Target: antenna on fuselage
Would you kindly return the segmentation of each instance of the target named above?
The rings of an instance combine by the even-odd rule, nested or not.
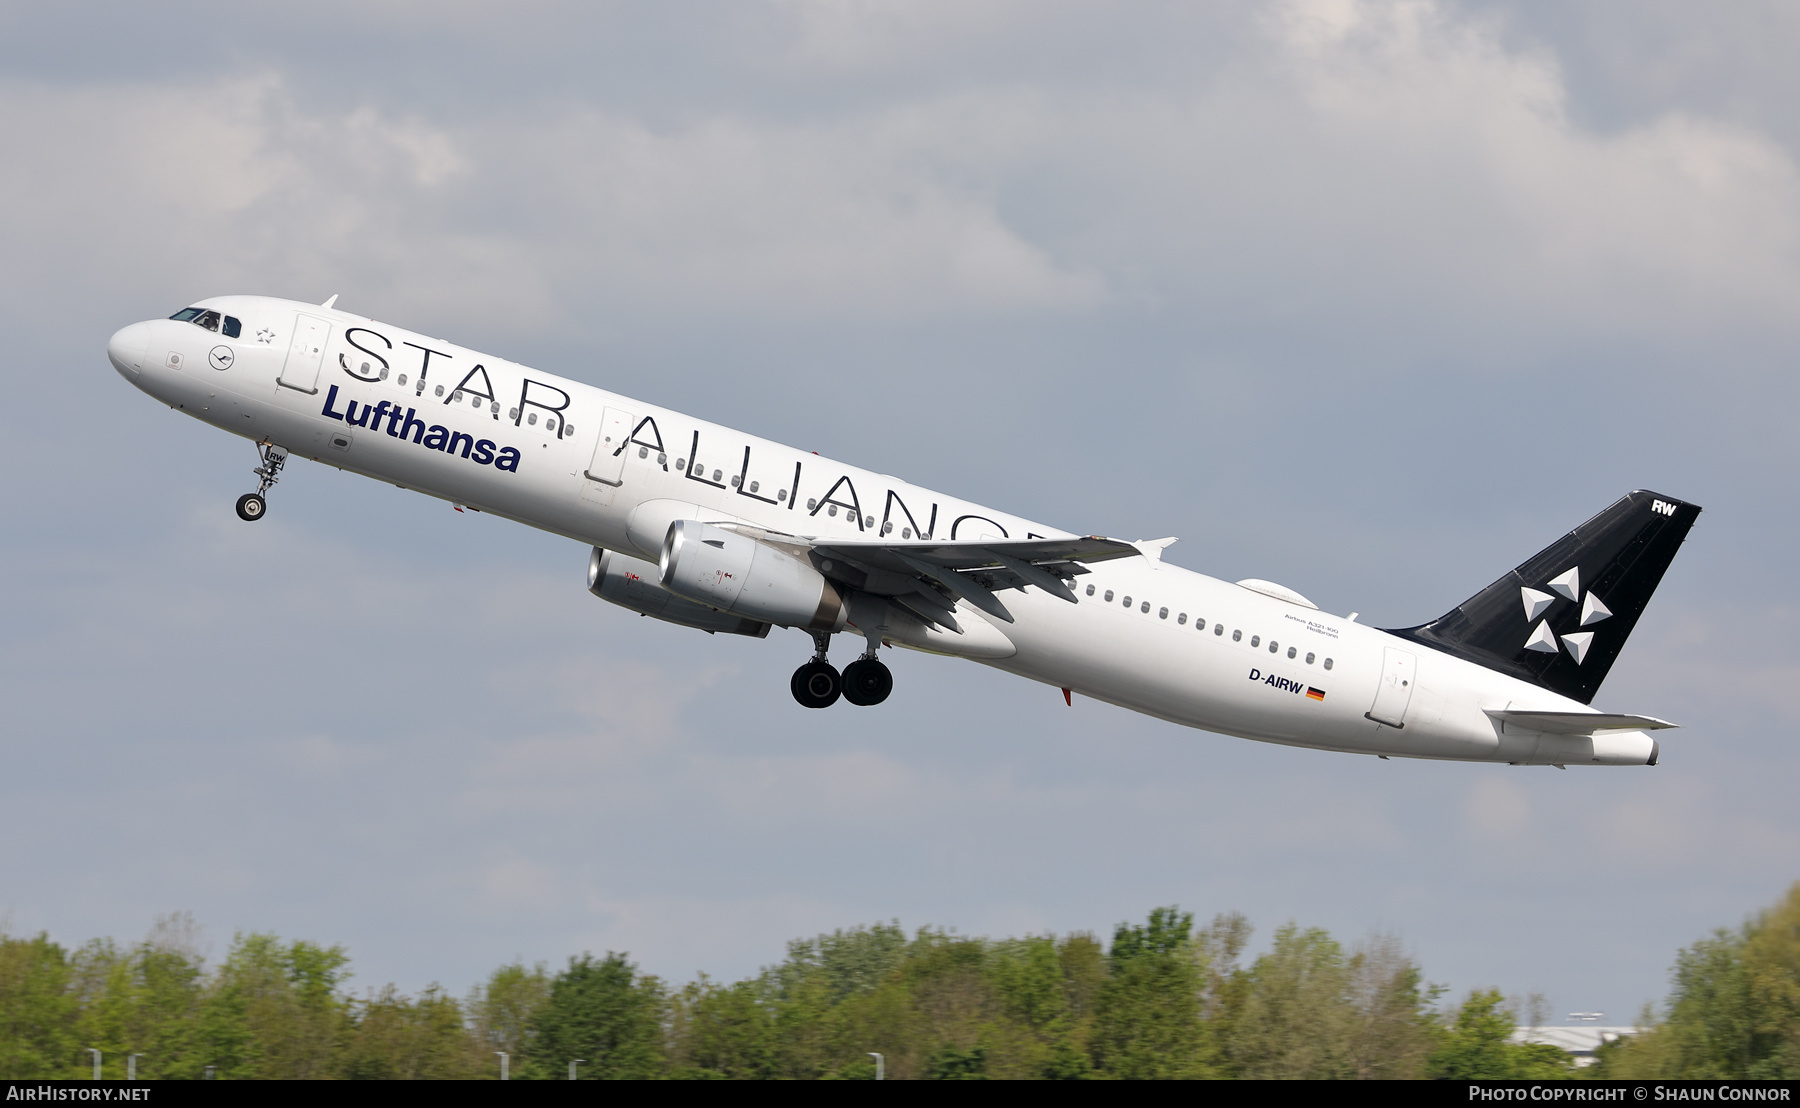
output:
[[[325,301],[321,305],[322,308],[328,309],[332,308],[338,298],[339,294],[333,294]]]

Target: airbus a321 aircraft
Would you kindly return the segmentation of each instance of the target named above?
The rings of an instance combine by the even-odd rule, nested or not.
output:
[[[1650,732],[1673,725],[1649,716],[1599,713],[1589,705],[1701,509],[1657,492],[1633,491],[1436,621],[1384,631],[1324,612],[1294,590],[1264,580],[1220,581],[1161,561],[1168,540],[1128,542],[1075,534],[337,309],[273,298],[226,295],[117,331],[107,348],[116,371],[154,399],[258,445],[260,486],[237,501],[240,518],[257,521],[287,460],[297,455],[590,544],[589,591],[633,612],[703,631],[765,637],[773,625],[808,632],[815,650],[790,681],[795,700],[808,708],[882,703],[893,685],[879,648],[896,645],[959,657],[1183,725],[1273,743],[1371,755],[1523,764],[1656,765],[1660,748]],[[867,646],[841,673],[826,658],[833,635],[853,631]]]

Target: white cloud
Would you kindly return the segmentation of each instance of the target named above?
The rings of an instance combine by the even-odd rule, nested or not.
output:
[[[658,123],[597,101],[433,119],[365,105],[328,111],[275,71],[203,85],[0,86],[0,141],[18,153],[0,233],[9,255],[34,261],[9,271],[7,294],[28,301],[49,271],[94,273],[127,287],[176,277],[196,294],[230,287],[332,293],[441,321],[477,311],[519,329],[698,315],[842,321],[1089,312],[1122,305],[1158,305],[1223,326],[1281,327],[1389,344],[1395,327],[1489,342],[1550,330],[1677,334],[1732,322],[1791,332],[1800,293],[1800,172],[1777,144],[1739,125],[1676,113],[1609,135],[1573,123],[1554,56],[1504,47],[1495,28],[1421,0],[1296,2],[1250,15],[1245,50],[1187,83],[1115,80],[1098,89],[1015,78],[984,84],[973,71],[951,91],[904,88],[823,113],[707,108]],[[799,51],[855,59],[885,43],[951,35],[999,51],[1033,8],[810,3],[789,6]]]

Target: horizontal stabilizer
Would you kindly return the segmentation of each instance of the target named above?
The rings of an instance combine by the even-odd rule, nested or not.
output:
[[[1676,724],[1650,716],[1620,714],[1511,710],[1489,710],[1485,713],[1494,719],[1518,729],[1552,734],[1585,735],[1604,730],[1655,730],[1677,728]]]

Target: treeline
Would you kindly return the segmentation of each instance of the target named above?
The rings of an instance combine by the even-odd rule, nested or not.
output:
[[[880,924],[792,942],[782,962],[734,984],[701,978],[678,988],[639,971],[621,954],[576,957],[560,970],[509,964],[461,999],[433,987],[414,997],[389,988],[356,996],[345,988],[349,960],[342,948],[242,934],[217,965],[206,965],[192,921],[176,916],[130,949],[99,939],[71,951],[46,938],[0,937],[0,1078],[88,1077],[93,1047],[103,1051],[106,1077],[122,1077],[129,1053],[143,1078],[359,1078],[495,1078],[503,1051],[514,1079],[566,1079],[575,1060],[580,1078],[872,1079],[880,1053],[888,1078],[1352,1078],[1634,1076],[1797,1076],[1800,1057],[1800,884],[1784,902],[1734,934],[1721,933],[1681,953],[1667,1010],[1639,1037],[1606,1049],[1602,1063],[1578,1074],[1558,1049],[1510,1043],[1515,1013],[1497,991],[1476,991],[1450,1009],[1393,937],[1375,936],[1348,949],[1321,929],[1280,928],[1266,954],[1244,961],[1251,930],[1241,915],[1221,915],[1202,927],[1174,908],[1155,910],[1143,924],[1120,924],[1107,944],[1088,933],[993,940]]]

